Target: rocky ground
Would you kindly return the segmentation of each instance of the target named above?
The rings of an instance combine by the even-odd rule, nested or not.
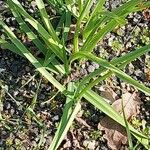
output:
[[[0,48],[0,54],[0,113],[6,120],[5,122],[1,121],[0,126],[0,150],[14,149],[28,150],[35,149],[46,150],[48,147],[53,137],[62,114],[63,106],[65,99],[59,92],[54,99],[52,97],[58,92],[54,87],[38,74],[28,61],[21,57],[5,49]],[[127,25],[121,27],[108,34],[103,41],[100,42],[95,49],[96,55],[110,60],[115,57],[119,56],[131,51],[135,48],[150,44],[150,20],[144,14],[144,12],[130,14],[127,18]],[[59,149],[85,149],[87,148],[91,150],[109,150],[106,141],[103,137],[103,132],[98,129],[98,125],[100,121],[105,115],[90,104],[83,100],[82,103],[82,109],[79,113],[65,139]],[[128,65],[125,70],[126,73],[135,79],[140,81],[149,87],[150,87],[150,55],[148,53]],[[146,122],[146,129],[150,131],[150,97],[138,92],[142,102],[139,115],[134,119],[133,125],[139,129],[141,126],[142,120]],[[97,85],[93,89],[101,94],[101,88],[105,85],[110,88],[119,96],[127,91],[132,92],[136,90],[122,82],[117,77],[112,77],[108,80],[101,83],[103,84]],[[4,20],[13,28],[17,28],[16,22],[15,22],[13,17],[8,12],[4,13],[5,3],[0,0],[0,10],[3,14]],[[94,71],[100,66],[98,64],[88,61],[81,65],[80,73],[84,75]],[[119,0],[106,1],[106,8],[111,9],[116,7],[123,1]],[[37,99],[34,112],[29,109],[29,105],[37,95]],[[29,8],[29,2],[25,1],[24,4],[32,14],[36,9],[33,2],[33,6]],[[123,150],[128,148],[125,146],[121,146]],[[143,149],[143,147],[139,145],[139,149]]]

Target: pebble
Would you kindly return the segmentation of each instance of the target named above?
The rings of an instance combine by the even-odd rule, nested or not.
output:
[[[96,145],[96,141],[94,140],[90,141],[92,140],[85,140],[83,143],[83,145],[89,149],[90,150],[94,150]]]
[[[134,74],[139,77],[143,77],[143,72],[139,69],[135,71],[134,70]]]
[[[42,100],[46,99],[45,98],[45,94],[40,94],[38,98]]]
[[[94,69],[98,69],[99,68],[99,64],[98,63],[92,62],[92,65],[96,68]]]
[[[88,70],[89,73],[93,72],[95,69],[96,68],[92,65],[89,65],[87,70]]]
[[[59,120],[59,116],[57,115],[53,117],[52,120],[54,121],[58,121]]]
[[[30,67],[28,66],[26,66],[25,69],[28,73],[30,71]]]
[[[87,74],[87,70],[86,69],[82,69],[81,67],[80,72],[82,75],[86,75]]]
[[[10,109],[11,106],[10,103],[7,102],[5,105],[6,108],[4,109]]]
[[[10,114],[13,116],[15,112],[14,108],[13,107],[10,111]]]

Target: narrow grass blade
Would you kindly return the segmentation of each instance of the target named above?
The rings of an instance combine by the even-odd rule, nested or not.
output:
[[[108,72],[107,74],[106,69],[102,68],[100,68],[95,71],[89,74],[89,75],[82,79],[78,86],[77,91],[76,89],[76,94],[74,94],[78,97],[80,97],[86,90],[91,88],[98,83],[103,80],[104,80],[112,75],[112,72]],[[150,51],[150,45],[146,45],[148,46],[145,46],[129,53],[118,58],[112,60],[110,63],[116,66],[120,69],[124,68],[124,67],[132,61],[139,57],[145,53]],[[89,80],[104,73],[105,71],[106,73],[106,74],[100,77],[97,77],[97,79],[93,79],[95,80],[89,83]],[[88,83],[88,85],[84,88],[82,87]],[[79,92],[82,88],[82,90],[79,94]]]
[[[73,95],[68,95],[63,112],[63,114],[60,122],[55,135],[53,140],[49,148],[47,149],[50,150],[57,150],[58,147],[61,143],[68,131],[77,113],[80,109],[80,104],[79,102],[75,104],[75,109],[74,106],[74,102]],[[74,83],[70,82],[68,85],[68,92],[73,93],[74,91]]]
[[[114,19],[114,17],[112,18],[113,17],[108,17],[108,13],[106,12],[104,16],[97,22],[93,23],[94,25],[95,23],[95,26],[89,35],[81,49],[81,51],[86,51],[91,52],[95,46],[97,42],[101,40],[107,33],[111,31],[117,26],[118,26],[118,21],[117,21],[118,19],[116,21],[116,16]],[[113,11],[111,12],[119,17],[117,17],[118,18],[125,19],[125,18],[130,12],[135,11],[132,9],[139,4],[140,4],[141,0],[134,0],[130,1],[117,8]],[[104,22],[108,22],[103,28],[99,30],[97,29],[99,29],[99,27],[101,23],[106,23]],[[95,34],[95,33],[97,30],[99,31]]]
[[[63,33],[62,40],[61,40],[63,43],[64,45],[65,43],[66,42],[68,38],[68,34],[70,30],[71,20],[71,13],[67,10],[66,9],[65,16],[65,21],[63,29]]]
[[[60,73],[64,73],[65,74],[64,66],[63,68],[61,64],[60,66],[60,63],[56,60],[52,60],[51,63],[53,64],[48,63],[45,67],[44,64],[44,63],[42,59],[36,59],[42,64],[43,64],[44,67],[48,70],[56,74]],[[11,44],[6,41],[2,39],[0,39],[0,45],[5,49],[7,49],[23,57],[25,57],[21,52],[15,45],[11,43]]]
[[[43,27],[42,25],[33,18],[26,12],[18,1],[19,0],[12,0],[13,4],[17,9],[20,14],[25,18],[25,22],[26,20],[36,31],[37,29],[37,31],[47,42],[51,47],[51,49],[56,55],[57,56],[63,61],[63,51],[62,53],[63,46],[59,43],[56,42],[58,41],[54,41],[49,34]]]
[[[73,55],[71,60],[75,60],[75,59],[83,57],[96,62],[105,68],[111,71],[116,74],[119,78],[128,83],[132,85],[136,88],[148,95],[150,95],[150,88],[146,87],[145,85],[140,83],[133,79],[128,75],[116,67],[112,64],[101,58],[99,58],[91,54],[84,52],[79,52]]]
[[[99,23],[98,22],[98,18],[99,14],[102,10],[103,6],[105,2],[105,0],[101,0],[97,2],[97,4],[90,17],[88,20],[88,21],[85,26],[84,29],[83,34],[85,39],[86,38],[87,38],[90,33],[95,26],[95,22]]]
[[[123,117],[117,112],[112,108],[112,106],[107,103],[104,99],[94,92],[90,90],[86,92],[84,96],[85,99],[87,100],[97,108],[102,111],[106,114],[111,118],[120,124],[125,127],[125,125]],[[129,124],[129,128],[132,134],[136,137],[139,142],[146,146],[147,146],[149,142],[148,139],[150,139],[146,136],[139,132],[135,129]]]
[[[63,25],[65,21],[66,14],[65,11],[64,11],[59,20],[59,22],[56,28],[56,32],[57,36],[60,36],[61,34],[61,30],[62,32]]]
[[[129,127],[125,114],[124,107],[123,100],[121,101],[122,107],[122,111],[125,124],[127,133],[128,140],[129,146],[129,150],[133,150],[133,146],[132,139]]]
[[[74,52],[77,52],[78,50],[78,37],[80,30],[80,26],[83,19],[88,13],[94,1],[95,0],[88,0],[85,2],[85,6],[84,6],[82,11],[77,21],[76,28],[74,36]]]
[[[44,46],[44,45],[38,38],[31,30],[28,26],[24,21],[16,9],[13,5],[13,3],[9,0],[8,1],[8,3],[10,8],[13,13],[13,14],[15,17],[21,28],[27,35],[30,40],[33,41],[33,42],[37,47],[39,50],[40,51],[45,55],[46,55],[45,57],[45,61],[44,66],[45,66],[49,65],[50,61],[53,65],[57,63],[58,64],[58,62],[55,58],[53,59],[50,58],[54,56],[51,56],[51,48],[49,44],[50,43],[47,43],[46,39],[45,42],[46,43],[48,47]],[[65,72],[65,71],[63,67],[61,65],[57,65],[55,67],[60,71],[58,72],[63,71],[64,74]],[[59,67],[61,66],[61,68]]]
[[[41,84],[42,78],[41,78],[37,86],[37,88],[33,98],[30,106],[29,106],[33,111],[37,102],[38,95]]]
[[[68,38],[68,34],[70,30],[71,19],[71,15],[69,11],[67,9],[66,11],[65,15],[66,14],[64,27],[63,28],[63,33],[62,38],[61,42],[62,40],[62,46],[63,44],[65,48],[65,42],[66,42]],[[70,73],[69,72],[69,63],[67,57],[67,50],[63,49],[64,64],[66,72]]]
[[[83,10],[83,0],[78,0],[79,13],[80,15]]]
[[[60,3],[58,2],[60,1],[52,0],[47,0],[48,4],[53,8],[51,9],[55,9],[60,15],[64,10],[64,9]]]
[[[44,77],[56,87],[62,92],[66,89],[47,71],[46,70],[39,62],[26,48],[17,38],[14,34],[9,28],[3,21],[0,21],[0,27],[1,25],[9,37],[12,42],[13,43],[14,43],[17,48],[18,46],[18,48],[23,54],[35,67]]]
[[[8,49],[13,52],[23,57],[24,57],[24,56],[17,47],[13,44],[11,44],[4,40],[0,38],[0,44],[4,49]]]
[[[12,2],[9,0],[7,0],[7,3],[9,7],[17,21],[20,26],[21,29],[26,33],[28,37],[36,46],[39,50],[41,52],[44,54],[46,54],[47,50],[47,49],[42,42],[38,39],[37,35],[34,34],[30,28],[25,22],[22,18],[20,14],[18,12],[16,8],[17,7],[14,7]]]
[[[40,12],[42,18],[45,25],[45,26],[52,37],[53,39],[59,43],[59,38],[58,38],[56,33],[51,23],[45,8],[45,6],[43,2],[43,0],[36,0],[37,5]]]

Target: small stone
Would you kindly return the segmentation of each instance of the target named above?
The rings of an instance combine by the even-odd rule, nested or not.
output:
[[[33,1],[32,0],[31,5],[34,9],[35,8],[37,4],[35,3],[37,2]]]
[[[14,91],[13,95],[14,97],[18,95],[20,93],[18,91]]]
[[[139,20],[140,19],[134,18],[133,21],[137,23]]]
[[[5,107],[6,105],[6,109],[10,109],[11,106],[10,103],[6,103]]]
[[[52,120],[54,121],[58,121],[59,120],[59,116],[57,115],[53,117]]]
[[[96,145],[96,141],[94,140],[90,141],[92,140],[85,140],[83,143],[83,145],[89,149],[90,150],[94,150]]]
[[[24,80],[22,80],[21,83],[23,85],[27,82]]]
[[[97,70],[99,68],[99,64],[94,62],[92,62],[92,64]]]
[[[81,67],[80,73],[83,75],[86,75],[87,73],[86,69],[82,69]]]
[[[89,68],[87,69],[89,73],[93,72],[95,69],[95,67],[91,65],[87,67]]]
[[[26,66],[25,69],[28,73],[30,71],[30,67],[28,66]]]
[[[143,76],[143,72],[142,71],[138,69],[138,70],[135,71],[134,74],[139,77],[142,77]]]
[[[44,94],[40,94],[39,97],[39,99],[44,100],[45,99],[45,95]]]
[[[15,111],[13,108],[10,110],[10,114],[12,115],[16,112]]]
[[[117,31],[117,33],[118,35],[123,36],[125,32],[122,28],[119,28]]]

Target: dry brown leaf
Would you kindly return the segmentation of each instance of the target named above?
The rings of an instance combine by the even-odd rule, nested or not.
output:
[[[102,86],[104,87],[101,87],[100,91],[101,89],[101,96],[107,99],[108,100],[110,101],[107,101],[111,104],[116,100],[117,96],[117,95],[111,88],[107,86]]]
[[[98,129],[106,131],[105,132],[105,133],[103,137],[107,140],[107,143],[109,147],[113,150],[117,150],[120,149],[120,148],[122,144],[126,144],[127,142],[127,138],[125,128],[123,127],[119,124],[110,118],[108,117],[106,117],[103,119],[102,120],[98,126]]]
[[[124,108],[123,106],[125,114],[125,115],[128,121],[132,116],[136,116],[139,112],[139,109],[142,102],[141,102],[140,98],[137,93],[134,92],[133,94],[129,93],[126,93],[122,95],[122,99],[119,99],[115,101],[112,105],[116,111],[121,113],[122,115],[122,106],[121,102],[123,99],[123,104]]]
[[[105,132],[104,137],[107,141],[108,145],[112,150],[116,150],[120,149],[122,144],[126,144],[127,143],[127,139],[126,132],[125,128],[123,127],[119,124],[110,118],[109,117],[105,117],[100,123],[98,127],[100,130],[104,130]],[[130,94],[132,93],[126,93],[122,95],[122,99],[119,99],[115,101],[112,105],[116,111],[121,113],[122,115],[122,106],[121,102],[123,99],[123,103],[125,115],[128,121],[132,116],[136,116],[139,112],[139,106],[141,103],[141,101],[139,97],[136,93]]]
[[[79,124],[84,126],[88,128],[88,129],[92,128],[86,123],[86,121],[79,117],[76,117],[75,119]]]

